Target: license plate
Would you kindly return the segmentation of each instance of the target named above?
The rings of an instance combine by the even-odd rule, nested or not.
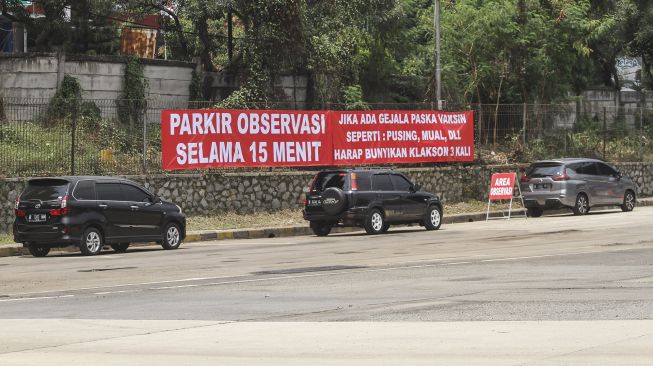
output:
[[[27,221],[36,223],[37,222],[45,222],[47,219],[47,215],[45,214],[29,214],[27,217]]]
[[[321,205],[321,201],[318,199],[309,199],[308,201],[308,205],[311,206],[319,206]]]

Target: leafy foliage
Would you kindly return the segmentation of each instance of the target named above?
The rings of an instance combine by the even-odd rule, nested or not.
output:
[[[129,57],[126,63],[123,90],[120,99],[116,101],[118,108],[119,117],[122,122],[133,128],[141,124],[143,115],[147,108],[146,95],[148,87],[148,83],[144,76],[144,67],[137,58]]]

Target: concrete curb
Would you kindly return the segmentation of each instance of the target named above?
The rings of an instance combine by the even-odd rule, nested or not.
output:
[[[313,235],[308,225],[306,226],[297,226],[262,228],[219,230],[209,230],[188,232],[184,243],[194,242],[215,241],[233,239],[252,239],[286,237]],[[443,220],[443,224],[450,224],[471,222],[478,221],[484,221],[486,218],[486,212],[475,212],[473,213],[457,214],[445,216]],[[15,256],[29,254],[26,248],[21,245],[0,245],[0,257]],[[362,228],[352,227],[335,227],[332,232],[335,233],[345,233],[362,231]],[[500,218],[508,215],[508,210],[502,211],[490,211],[490,218]],[[637,206],[653,206],[653,198],[638,199]],[[78,248],[74,246],[70,246],[52,250],[55,252],[79,252]],[[544,216],[569,213],[571,210],[547,210]],[[524,218],[523,211],[518,209],[513,211],[512,218]],[[138,243],[130,247],[137,247],[159,245],[154,243]],[[608,206],[600,209],[618,209],[618,206]]]

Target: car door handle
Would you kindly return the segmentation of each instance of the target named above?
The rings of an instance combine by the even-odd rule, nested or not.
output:
[[[102,209],[106,209],[108,206],[109,205],[103,204],[99,204],[98,207]]]
[[[139,206],[133,205],[129,207],[132,209],[130,210],[135,211],[139,209]]]

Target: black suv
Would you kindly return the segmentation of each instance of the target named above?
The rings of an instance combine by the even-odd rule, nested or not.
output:
[[[420,191],[420,186],[414,184],[401,173],[380,169],[347,169],[343,170],[329,170],[320,172],[313,178],[306,195],[305,208],[303,212],[304,219],[310,221],[310,227],[317,236],[327,236],[335,225],[364,227],[368,234],[377,234],[386,232],[391,224],[400,224],[419,223],[428,230],[436,230],[440,228],[442,217],[442,207],[438,197],[432,194]]]
[[[105,177],[57,177],[33,179],[29,180],[27,186],[15,203],[15,219],[13,227],[14,241],[26,244],[31,254],[36,257],[46,256],[52,247],[60,247],[72,244],[78,246],[84,255],[97,255],[106,243],[117,252],[125,252],[131,242],[158,242],[166,249],[177,249],[185,237],[186,219],[179,206],[162,200],[135,183],[126,179]]]

